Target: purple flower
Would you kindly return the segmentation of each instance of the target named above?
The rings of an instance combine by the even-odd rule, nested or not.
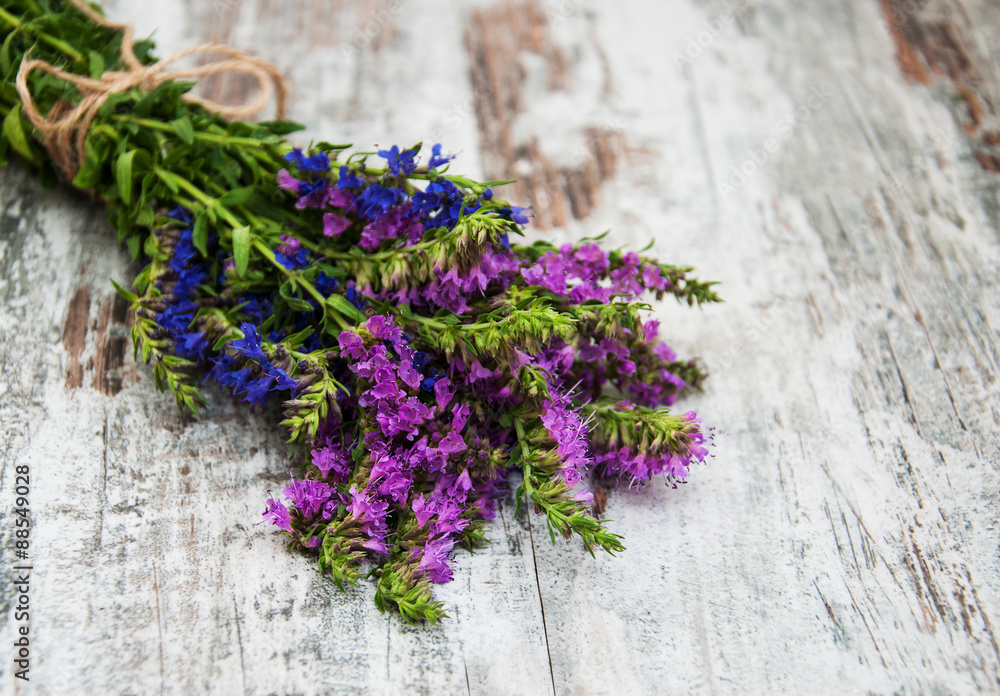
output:
[[[455,395],[455,391],[452,387],[451,380],[445,377],[434,383],[434,389],[435,399],[439,410],[443,411]]]
[[[327,188],[325,195],[324,206],[339,208],[346,210],[354,208],[355,204],[355,198],[349,190],[337,187],[335,188]]]
[[[293,193],[298,194],[299,192],[300,182],[295,178],[285,169],[281,169],[278,173],[278,183],[279,189],[293,192]]]
[[[341,446],[329,445],[312,451],[311,456],[312,463],[319,469],[321,475],[324,479],[331,478],[336,482],[345,482],[350,475],[351,463],[349,454]]]
[[[374,315],[367,320],[366,325],[374,338],[378,340],[385,340],[391,342],[396,342],[402,337],[402,330],[394,326],[394,320],[392,315]]]
[[[323,217],[323,232],[324,236],[329,237],[339,236],[343,232],[350,226],[350,219],[334,213],[325,213]]]
[[[552,399],[543,402],[541,420],[549,435],[557,446],[557,454],[563,461],[562,471],[568,485],[574,485],[580,478],[579,472],[589,466],[591,462],[588,451],[588,431],[577,409],[571,408],[569,396],[555,394]]]
[[[290,255],[294,255],[301,247],[301,242],[296,238],[286,234],[282,234],[280,237],[281,244],[277,245],[277,250],[283,254]]]
[[[647,289],[660,291],[664,291],[669,287],[669,282],[662,276],[658,267],[648,263],[643,269],[642,274],[642,285]]]
[[[265,520],[288,532],[292,532],[290,516],[285,505],[271,496],[268,498],[267,507],[263,513]]]
[[[367,354],[362,339],[356,334],[350,331],[344,331],[339,335],[338,340],[342,355],[358,360],[362,358]]]
[[[427,541],[422,551],[419,567],[424,571],[432,582],[439,583],[449,582],[452,578],[452,572],[448,563],[449,557],[455,542],[448,537],[439,537]]]
[[[394,208],[387,212],[365,226],[359,241],[359,246],[368,251],[372,251],[380,247],[383,241],[390,240],[404,239],[408,243],[422,239],[425,230],[422,223],[410,215],[408,206]]]
[[[332,497],[333,489],[326,483],[321,481],[292,479],[291,485],[284,489],[285,498],[291,502],[293,507],[299,510],[305,519],[310,519],[323,509],[324,505]]]
[[[462,451],[467,449],[467,445],[462,438],[457,432],[450,432],[442,439],[438,446],[439,450],[447,454],[451,454]]]
[[[364,544],[366,548],[386,554],[385,536],[389,533],[386,518],[389,503],[370,497],[366,491],[358,491],[357,487],[352,485],[349,490],[349,501],[346,507],[348,513],[363,524],[362,530],[370,539]]]

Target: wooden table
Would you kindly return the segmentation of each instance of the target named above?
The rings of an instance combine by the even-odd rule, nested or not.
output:
[[[614,492],[607,513],[630,547],[620,558],[586,556],[578,543],[551,545],[539,518],[513,518],[509,503],[490,530],[495,544],[477,555],[458,554],[454,581],[436,589],[452,616],[441,628],[409,625],[375,610],[369,585],[342,594],[303,557],[286,552],[280,535],[258,523],[266,494],[286,482],[288,453],[274,419],[233,405],[217,390],[203,419],[187,420],[154,388],[151,371],[132,361],[125,308],[107,282],[134,274],[96,206],[65,190],[42,191],[20,167],[0,172],[0,503],[2,545],[0,694],[648,694],[956,694],[1000,692],[1000,397],[996,383],[1000,361],[1000,6],[990,0],[654,0],[462,3],[446,1],[116,0],[108,13],[157,35],[162,55],[214,37],[273,60],[295,84],[293,117],[313,126],[306,135],[360,146],[443,142],[469,175],[521,179],[515,197],[535,207],[537,234],[565,240],[613,228],[609,243],[644,247],[720,282],[726,304],[699,311],[667,303],[656,310],[680,353],[701,355],[714,373],[705,392],[682,402],[716,428],[714,460],[693,470],[688,486]],[[14,466],[28,464],[32,471],[32,663],[30,683],[15,681],[11,671]],[[201,88],[222,99],[238,99],[247,87],[237,79],[220,79]]]

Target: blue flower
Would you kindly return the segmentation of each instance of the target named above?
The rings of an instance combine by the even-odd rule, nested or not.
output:
[[[243,339],[231,341],[229,345],[232,349],[259,363],[266,362],[266,358],[261,347],[261,337],[256,327],[251,324],[245,322],[241,324],[240,328],[244,335]]]
[[[191,228],[183,230],[173,249],[173,254],[169,262],[169,267],[175,271],[180,272],[186,269],[189,264],[193,261],[197,251],[193,242],[193,234]]]
[[[352,280],[347,282],[345,290],[345,296],[359,311],[363,311],[365,304],[364,300],[357,293],[355,281]]]
[[[401,172],[405,175],[408,175],[416,169],[416,164],[414,158],[416,154],[416,150],[406,150],[401,153],[399,147],[394,145],[390,150],[379,150],[377,154],[387,160],[390,171],[394,176],[399,176]]]
[[[280,368],[272,368],[268,371],[268,375],[272,377],[276,380],[272,390],[289,390],[298,388],[298,383],[283,370]]]
[[[217,380],[224,386],[230,388],[233,396],[244,389],[244,386],[253,374],[252,368],[248,366],[238,370],[233,370],[221,375]]]
[[[364,184],[363,180],[352,173],[350,171],[347,166],[341,166],[339,170],[339,176],[337,184],[339,188],[344,189],[358,188]]]
[[[203,379],[202,384],[209,379],[213,379],[220,382],[227,376],[232,368],[237,364],[235,359],[222,353],[217,357],[212,359],[213,366]]]
[[[170,333],[185,331],[190,325],[194,318],[194,314],[197,310],[198,306],[194,301],[186,300],[179,300],[167,306],[163,312],[157,315],[156,319],[158,324]]]
[[[440,144],[435,144],[432,149],[432,155],[427,166],[432,169],[446,164],[455,158],[455,155],[441,155],[442,145]]]
[[[238,298],[238,303],[243,304],[242,311],[250,321],[256,324],[261,324],[273,313],[273,306],[271,301],[268,297],[253,295]]]
[[[453,228],[463,211],[467,214],[477,211],[480,205],[464,206],[464,196],[455,184],[446,179],[440,179],[430,183],[425,191],[419,191],[412,196],[414,213],[420,217],[428,229],[439,227]]]
[[[428,357],[426,353],[422,351],[418,351],[414,353],[412,360],[412,366],[419,371],[422,371],[428,360]]]
[[[523,226],[529,224],[529,218],[524,213],[529,209],[525,207],[515,206],[503,208],[499,211],[500,215],[515,222],[516,223]]]
[[[285,160],[296,165],[300,170],[305,171],[327,172],[330,168],[329,157],[324,151],[308,157],[304,156],[301,148],[295,148],[285,155]]]
[[[179,298],[186,298],[200,285],[208,281],[208,275],[204,268],[204,264],[195,264],[191,268],[185,269],[179,273],[173,288],[173,294]]]
[[[182,207],[178,207],[168,212],[167,217],[182,222],[186,225],[190,225],[193,223],[193,219],[189,211]]]
[[[338,287],[338,281],[334,278],[328,276],[324,273],[320,272],[313,282],[314,287],[322,293],[323,295],[328,296]]]
[[[302,352],[311,353],[316,351],[322,348],[322,342],[318,333],[312,333],[303,343],[302,348]]]
[[[248,402],[254,405],[262,405],[266,403],[267,399],[267,394],[270,390],[275,380],[275,378],[267,374],[262,374],[259,378],[249,383],[246,394],[243,399],[244,402]]]
[[[319,178],[314,181],[300,181],[299,187],[300,199],[323,190],[328,184],[327,178]]]
[[[288,255],[278,252],[274,252],[275,259],[287,269],[292,270],[305,268],[309,264],[308,253],[308,249],[301,248],[293,255]]]
[[[183,333],[178,337],[180,340],[175,339],[177,353],[183,357],[198,360],[203,359],[209,347],[209,342],[204,332],[197,332]]]
[[[366,188],[358,198],[357,203],[359,211],[369,220],[376,221],[383,214],[389,211],[402,197],[403,193],[400,189],[391,187],[387,188],[383,187],[378,184],[372,184]]]

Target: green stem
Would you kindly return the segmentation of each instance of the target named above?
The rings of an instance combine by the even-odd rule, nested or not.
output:
[[[83,59],[83,55],[71,46],[61,40],[42,32],[36,30],[2,8],[0,8],[0,19],[13,28],[34,36],[70,57],[75,61],[79,61]]]
[[[344,330],[351,328],[342,315],[331,307],[324,296],[309,282],[302,278],[300,274],[287,268],[276,259],[273,252],[268,246],[258,239],[254,239],[252,243],[254,248],[282,273],[289,279],[302,286],[311,297],[318,302],[323,309],[324,313],[328,313]]]
[[[260,151],[262,144],[259,139],[233,136],[226,134],[214,134],[197,130],[194,134],[195,139],[210,143],[221,145],[236,145],[250,147],[252,152]],[[125,114],[114,114],[111,118],[116,121],[126,123],[131,123],[148,129],[166,133],[173,133],[173,127],[166,123],[152,119],[138,118]]]

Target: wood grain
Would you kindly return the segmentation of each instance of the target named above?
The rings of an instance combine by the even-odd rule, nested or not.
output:
[[[525,116],[533,106],[536,113],[546,107],[532,103],[539,98],[537,86],[543,88],[550,109],[558,99],[562,109],[591,110],[597,105],[587,101],[610,96],[611,85],[601,47],[593,44],[592,31],[584,36],[604,71],[595,76],[590,65],[585,78],[588,83],[603,75],[604,81],[597,93],[575,92],[567,53],[551,33],[550,18],[565,19],[563,15],[547,12],[535,1],[507,2],[472,11],[465,37],[484,165],[487,178],[503,180],[518,177],[514,189],[517,198],[533,207],[535,224],[542,228],[565,226],[570,219],[585,219],[599,202],[602,182],[614,176],[626,145],[621,130],[595,120],[578,123],[563,121],[563,128],[577,128],[583,144],[572,152],[562,152],[559,163],[546,153],[542,140],[555,136],[548,127],[540,129]]]
[[[283,486],[289,461],[273,413],[250,414],[213,390],[205,418],[183,420],[120,340],[126,324],[105,280],[132,274],[97,208],[65,191],[42,192],[23,170],[0,171],[0,552],[10,566],[12,466],[29,462],[33,470],[34,662],[31,685],[13,684],[8,660],[0,663],[0,693],[445,694],[797,693],[1000,694],[1000,177],[982,159],[994,146],[1000,11],[990,0],[820,0],[473,2],[382,3],[116,0],[107,9],[148,33],[158,26],[162,54],[217,36],[278,63],[296,85],[293,117],[312,125],[306,136],[384,145],[443,141],[470,175],[522,178],[518,194],[557,242],[613,229],[607,243],[642,247],[721,281],[726,304],[699,312],[668,304],[656,308],[678,352],[703,356],[713,373],[706,392],[683,402],[716,428],[714,459],[679,489],[610,490],[605,511],[630,548],[619,558],[587,556],[577,544],[550,545],[540,520],[503,508],[486,551],[458,556],[454,581],[438,589],[452,616],[442,628],[410,627],[373,609],[370,585],[342,594],[257,520],[268,490]],[[0,578],[0,644],[10,644],[12,587],[6,572]],[[205,85],[227,99],[245,87]],[[616,134],[595,147],[594,131]]]
[[[997,112],[998,86],[996,70],[983,50],[977,45],[970,15],[962,3],[952,0],[935,0],[924,2],[913,0],[881,0],[886,23],[895,41],[900,69],[911,79],[931,86],[933,79],[950,81],[949,95],[955,118],[972,142],[974,155],[984,169],[1000,173],[1000,117]]]

